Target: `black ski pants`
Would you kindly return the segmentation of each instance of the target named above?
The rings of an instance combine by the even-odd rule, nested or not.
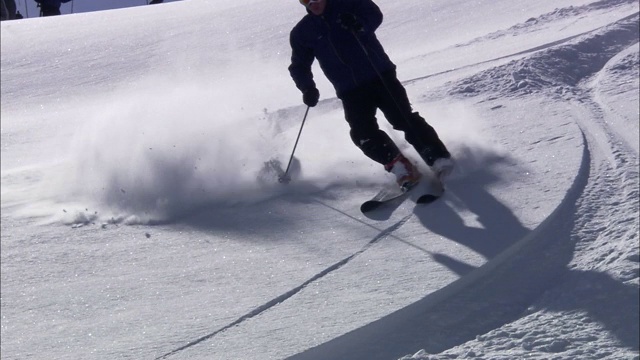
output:
[[[342,96],[342,101],[346,119],[349,124],[351,139],[363,152],[366,156],[379,163],[385,165],[392,161],[400,152],[397,146],[385,132],[380,129],[376,117],[376,113],[379,108],[394,129],[404,132],[405,139],[413,146],[430,167],[436,159],[442,157],[450,157],[449,153],[435,131],[417,112],[413,112],[405,89],[396,76],[395,70],[382,74],[382,78],[360,87]]]

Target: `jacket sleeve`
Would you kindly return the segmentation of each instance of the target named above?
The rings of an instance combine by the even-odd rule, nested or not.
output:
[[[363,26],[363,30],[366,32],[371,33],[375,32],[382,23],[383,19],[383,15],[379,7],[371,0],[349,0],[347,7],[350,8],[346,11],[355,15],[358,20]]]
[[[288,69],[291,76],[295,83],[297,88],[303,92],[316,87],[311,69],[311,67],[315,58],[313,50],[309,47],[304,45],[304,43],[296,30],[298,28],[294,28],[290,35],[290,44],[292,49],[291,64]]]

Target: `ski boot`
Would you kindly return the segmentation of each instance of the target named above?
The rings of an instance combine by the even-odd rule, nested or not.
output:
[[[389,163],[385,165],[385,170],[395,175],[396,177],[396,181],[399,186],[403,191],[407,191],[419,183],[421,176],[421,174],[415,166],[405,157],[401,153]]]
[[[437,159],[436,159],[431,167],[439,181],[442,183],[453,171],[455,164],[454,160],[450,157],[442,157]]]

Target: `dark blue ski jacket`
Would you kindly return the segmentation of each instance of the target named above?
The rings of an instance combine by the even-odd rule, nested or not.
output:
[[[339,98],[341,98],[350,91],[378,79],[378,72],[383,73],[388,71],[395,70],[395,66],[389,58],[374,33],[382,22],[383,16],[378,6],[372,0],[327,0],[324,13],[318,16],[308,12],[290,32],[290,42],[292,49],[291,64],[288,69],[298,89],[303,92],[316,86],[311,69],[314,59],[318,60],[319,64],[325,75],[333,85]],[[352,32],[343,28],[339,21],[340,15],[345,13],[352,14],[362,26],[362,30],[355,33],[361,43],[361,45]]]

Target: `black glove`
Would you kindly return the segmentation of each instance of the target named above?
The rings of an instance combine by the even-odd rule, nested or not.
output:
[[[363,26],[357,19],[355,15],[348,13],[344,13],[339,15],[339,19],[338,21],[342,28],[346,30],[355,32],[359,32],[363,31]]]
[[[320,95],[318,89],[314,87],[303,92],[303,103],[309,107],[313,107],[317,105],[319,98]]]

